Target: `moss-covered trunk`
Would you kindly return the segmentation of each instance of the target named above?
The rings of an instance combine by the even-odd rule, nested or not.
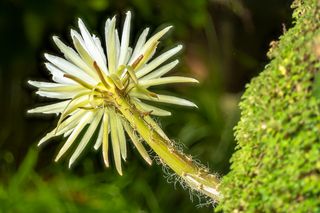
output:
[[[224,178],[220,189],[224,197],[220,204],[220,208],[227,212],[320,212],[320,115],[319,110],[320,102],[318,90],[320,63],[320,0],[298,0],[293,3],[295,26],[283,34],[278,42],[274,42],[272,47],[268,54],[272,60],[262,73],[249,84],[240,104],[241,110],[241,119],[236,128],[237,150],[232,158],[231,172]]]

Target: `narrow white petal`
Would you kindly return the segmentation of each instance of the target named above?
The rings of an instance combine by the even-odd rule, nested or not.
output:
[[[69,100],[65,101],[64,101],[56,103],[43,106],[34,108],[35,109],[28,110],[28,113],[43,113],[45,114],[58,113],[62,112],[66,106],[69,102]]]
[[[127,48],[127,53],[124,61],[123,64],[128,64],[128,62],[132,54],[132,48],[130,47]]]
[[[106,65],[103,58],[106,56],[102,55],[101,54],[101,53],[97,47],[96,44],[92,38],[91,34],[89,32],[81,19],[79,17],[78,21],[78,25],[82,36],[86,47],[88,51],[92,57],[103,71],[107,72]]]
[[[57,82],[58,83],[71,85],[75,85],[78,84],[70,79],[66,78],[63,76],[65,73],[55,66],[53,64],[49,63],[45,63],[46,68],[47,68],[52,76],[53,81]]]
[[[69,116],[74,114],[76,111],[81,109],[81,107],[89,107],[91,106],[87,104],[89,103],[88,97],[88,93],[87,92],[85,93],[80,93],[76,95],[76,96],[71,99],[62,112],[60,118],[59,118],[57,126],[59,126],[64,119]]]
[[[102,151],[104,162],[106,167],[109,167],[109,159],[108,155],[109,143],[109,130],[110,132],[109,123],[110,123],[109,120],[108,110],[106,109],[105,109],[102,122],[103,129],[102,144]]]
[[[139,84],[147,88],[151,86],[161,85],[163,84],[180,83],[199,83],[196,79],[187,77],[173,76],[169,76],[171,77],[166,77],[153,79],[147,80],[139,80]]]
[[[100,54],[102,57],[104,64],[106,64],[106,57],[104,51],[102,47],[101,41],[100,41],[99,37],[98,37],[94,35],[92,37]]]
[[[70,47],[69,47],[62,42],[57,36],[53,36],[53,39],[56,44],[61,51],[68,60],[77,66],[91,76],[93,79],[98,80],[98,76],[93,73],[92,70],[75,51]]]
[[[63,137],[66,138],[70,135],[71,135],[74,129],[73,127],[72,129],[70,129],[63,134]]]
[[[92,68],[93,66],[94,59],[93,58],[90,54],[86,47],[82,37],[81,36],[78,32],[72,29],[71,30],[71,37],[73,41],[74,46],[81,57],[88,66]]]
[[[130,29],[131,13],[129,10],[126,15],[126,17],[123,28],[122,32],[121,41],[120,54],[118,64],[118,66],[124,64],[127,54],[127,50],[129,45],[130,33]]]
[[[138,56],[142,54],[143,55],[144,53],[150,46],[151,45],[158,41],[158,40],[172,28],[172,26],[169,26],[167,27],[162,30],[158,32],[149,39],[143,46],[138,54],[137,54]]]
[[[143,110],[145,112],[151,112],[152,115],[161,116],[170,116],[171,114],[171,112],[164,110],[154,106],[152,106],[148,104],[144,103],[139,100],[133,100],[134,103],[139,105]]]
[[[69,84],[73,83],[71,84],[76,84],[76,82],[69,80],[71,79],[66,79],[65,77],[61,76],[54,76],[53,74],[52,79],[53,81],[59,83],[71,83]]]
[[[87,90],[87,89],[81,86],[75,85],[71,85],[56,83],[47,82],[43,82],[33,81],[29,80],[28,83],[33,86],[36,87],[38,87],[40,92],[50,92],[48,93],[49,95],[52,93],[59,93],[62,95],[66,95],[66,96],[61,99],[67,99],[67,95],[69,97],[72,97],[80,92]],[[40,95],[50,97],[45,94],[38,94]]]
[[[78,39],[77,40],[86,51],[87,52],[89,53],[89,51],[86,46],[85,43],[85,42],[82,37],[76,30],[72,29],[71,28],[70,33],[71,37],[73,40],[74,43],[74,38]]]
[[[158,102],[173,104],[177,105],[193,107],[197,107],[194,103],[188,100],[172,96],[166,95],[158,95],[157,93],[157,97],[151,97],[141,93],[136,92],[132,92],[130,93],[133,97],[137,97],[137,98],[151,101]]]
[[[138,54],[140,53],[141,49],[145,43],[146,42],[146,38],[148,34],[149,30],[149,28],[148,28],[144,29],[144,30],[139,37],[134,49],[134,50],[128,64],[132,65],[131,64],[140,56]]]
[[[117,127],[118,139],[119,139],[121,155],[123,160],[126,160],[127,156],[126,140],[125,135],[123,128],[122,121],[121,123],[121,118],[119,116],[115,116],[117,117]]]
[[[36,92],[37,95],[50,98],[59,99],[69,99],[73,97],[79,92],[76,91],[71,92],[73,91],[62,92],[60,90],[60,92],[44,91],[39,90],[39,91]]]
[[[81,92],[88,91],[88,89],[82,86],[76,85],[68,85],[66,86],[47,87],[42,87],[38,90],[45,91],[54,92],[52,91],[60,92],[70,92],[70,93],[72,92],[78,94]]]
[[[111,20],[112,19],[108,18],[105,23],[105,33],[108,31],[111,21]],[[106,42],[107,40],[107,34],[105,34],[106,38],[105,36]]]
[[[66,116],[73,112],[81,107],[84,107],[88,105],[89,103],[89,95],[86,94],[88,93],[82,93],[84,94],[79,93],[77,96],[73,97],[73,98],[68,104],[65,108],[63,112],[64,115]]]
[[[137,71],[137,77],[140,78],[145,75],[147,74],[156,68],[171,57],[177,53],[182,49],[182,45],[179,45],[167,51],[159,56],[153,60],[148,64],[141,69]]]
[[[139,138],[135,133],[133,129],[131,127],[127,122],[123,122],[123,127],[124,125],[125,130],[131,139],[134,145],[137,149],[140,154],[149,165],[153,164],[152,163],[152,161],[148,153],[142,144]]]
[[[86,113],[79,122],[77,126],[75,128],[71,135],[69,136],[67,140],[63,146],[60,150],[58,154],[55,159],[55,161],[58,161],[61,157],[70,147],[78,136],[81,131],[82,131],[86,124],[90,122],[93,116],[93,113],[90,111]]]
[[[93,112],[94,115],[93,116],[91,123],[86,131],[79,144],[75,151],[72,155],[69,161],[69,169],[82,152],[86,146],[89,142],[97,128],[102,116],[103,112],[103,110],[99,110],[98,112]]]
[[[60,125],[58,130],[57,132],[57,127],[47,134],[39,141],[38,146],[42,145],[45,142],[55,136],[57,136],[63,134],[64,134],[64,137],[66,137],[70,134],[71,134],[73,130],[77,125],[78,124],[80,119],[85,112],[82,110],[77,110],[77,112],[63,121]]]
[[[116,67],[117,69],[120,53],[120,41],[119,34],[117,29],[115,29],[115,38],[116,42],[115,45],[116,43],[115,53],[114,53],[116,56]]]
[[[117,118],[115,112],[111,111],[110,112],[110,120],[111,138],[112,142],[111,140],[112,146],[114,159],[116,168],[119,174],[122,175],[121,160],[121,155],[120,144],[118,136],[117,127]]]
[[[70,99],[77,96],[79,93],[83,93],[89,90],[86,89],[86,88],[78,86],[59,86],[57,87],[43,87],[39,89],[39,90],[35,92],[40,96],[57,99]]]
[[[79,109],[77,110],[67,118],[63,121],[62,121],[60,125],[55,128],[59,128],[58,129],[55,133],[56,135],[60,135],[63,134],[71,129],[72,129],[77,126],[77,125],[84,114],[86,114],[86,110],[83,110]]]
[[[99,131],[97,139],[94,145],[94,149],[97,150],[101,147],[102,143],[103,133],[103,124],[101,124],[99,128]]]
[[[54,88],[62,86],[69,86],[71,85],[57,83],[47,82],[42,82],[30,80],[29,79],[28,84],[29,84],[35,87],[42,88]]]
[[[46,53],[45,56],[45,58],[64,72],[76,77],[90,84],[95,85],[97,81],[95,80],[90,76],[78,67],[74,65],[66,60],[60,57],[54,56]]]
[[[143,67],[149,64],[146,64],[151,60],[156,52],[157,44],[154,49],[152,51],[148,57],[144,62],[144,63]]]
[[[110,72],[110,73],[114,73],[116,70],[116,60],[117,54],[116,45],[115,21],[116,21],[114,16],[113,18],[108,26],[108,27],[106,30],[107,39],[106,42],[106,46],[108,62],[108,68]]]
[[[145,65],[153,56],[159,43],[159,39],[172,27],[168,27],[164,29],[157,33],[153,36],[145,43],[141,49],[138,54],[138,58],[139,56],[143,56],[139,63],[136,65],[135,69],[138,70],[142,67],[146,66]]]
[[[159,68],[153,71],[147,75],[143,76],[145,77],[139,78],[142,80],[146,80],[153,79],[161,77],[167,73],[175,67],[179,62],[179,60],[174,60],[174,61],[162,66]]]
[[[37,145],[38,146],[42,145],[42,144],[50,139],[55,136],[54,132],[55,134],[55,129],[45,135],[43,138],[41,138]]]
[[[105,23],[105,30],[104,28],[105,32],[105,40],[106,46],[109,39],[108,36],[108,31],[110,28],[111,19],[109,18],[108,18]]]

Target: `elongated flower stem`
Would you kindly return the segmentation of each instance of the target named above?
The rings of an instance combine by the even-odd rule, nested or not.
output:
[[[129,136],[142,157],[151,165],[152,161],[140,140],[142,138],[157,155],[157,159],[165,166],[171,168],[177,175],[177,181],[182,180],[182,186],[188,186],[193,191],[197,191],[216,202],[221,196],[218,191],[219,181],[215,175],[209,173],[207,169],[182,152],[166,135],[150,115],[157,116],[168,116],[172,113],[155,106],[156,102],[160,102],[191,107],[197,106],[190,101],[178,97],[154,93],[149,88],[154,86],[175,83],[199,83],[196,79],[179,76],[164,76],[179,63],[177,59],[169,63],[165,63],[182,49],[182,45],[178,45],[153,58],[153,55],[162,37],[170,30],[171,26],[167,27],[156,33],[147,40],[148,28],[143,31],[134,47],[130,46],[130,28],[131,12],[127,11],[121,37],[121,42],[116,27],[116,17],[107,19],[105,26],[106,49],[104,51],[100,39],[95,35],[90,33],[81,19],[77,20],[80,32],[71,29],[71,35],[75,49],[65,45],[56,35],[53,39],[65,58],[45,53],[47,61],[45,65],[50,72],[55,83],[47,82],[29,81],[30,84],[38,88],[37,94],[45,97],[68,100],[35,108],[27,112],[31,113],[60,114],[57,127],[40,140],[39,145],[55,136],[61,135],[68,138],[58,153],[57,160],[64,155],[70,148],[76,144],[76,140],[84,132],[83,137],[69,160],[69,168],[74,163],[94,136],[95,131],[99,133],[94,146],[95,150],[102,146],[102,153],[105,164],[109,168],[109,134],[111,139],[113,156],[118,174],[123,175],[121,162],[126,160],[127,153],[125,133]]]
[[[218,191],[219,181],[215,175],[210,174],[208,170],[203,168],[198,165],[189,157],[179,151],[172,145],[171,141],[164,136],[160,133],[154,128],[154,124],[150,123],[150,119],[149,115],[143,114],[123,96],[116,91],[115,90],[114,96],[115,106],[130,124],[141,136],[152,149],[160,158],[163,163],[167,165],[189,185],[191,189],[196,190],[210,197],[215,201],[219,200],[220,195]]]

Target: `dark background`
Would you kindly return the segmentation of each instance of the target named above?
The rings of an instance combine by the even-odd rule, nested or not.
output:
[[[161,44],[160,49],[179,43],[184,44],[184,49],[178,57],[181,62],[174,72],[199,79],[201,83],[197,85],[173,85],[166,89],[194,101],[200,108],[196,110],[179,107],[164,106],[173,112],[172,116],[159,119],[165,131],[173,139],[185,145],[185,151],[191,154],[222,176],[229,171],[229,160],[235,146],[233,135],[233,129],[239,118],[238,103],[247,83],[262,70],[269,60],[266,55],[271,41],[277,39],[285,29],[291,27],[291,1],[279,0],[260,1],[252,0],[183,0],[179,1],[165,0],[120,0],[116,1],[106,0],[61,0],[55,1],[51,0],[1,0],[0,5],[0,138],[0,210],[15,212],[86,212],[90,211],[113,212],[212,212],[210,207],[197,208],[198,200],[195,194],[189,196],[189,192],[173,184],[168,184],[161,167],[155,165],[148,167],[135,150],[131,148],[125,168],[123,177],[118,176],[114,167],[105,170],[102,162],[101,153],[89,148],[73,169],[68,170],[66,160],[55,164],[53,160],[61,143],[60,138],[55,139],[39,149],[35,147],[37,142],[47,131],[52,129],[57,121],[56,116],[38,117],[27,115],[25,111],[46,101],[34,95],[33,91],[26,83],[29,79],[49,81],[49,76],[44,67],[44,52],[59,54],[51,39],[51,35],[58,35],[70,45],[69,29],[76,28],[77,17],[81,17],[91,31],[103,37],[104,21],[109,17],[117,14],[119,28],[123,24],[125,11],[130,10],[134,13],[131,34],[135,40],[145,27],[151,27],[151,33],[165,25],[172,24],[174,29]]]

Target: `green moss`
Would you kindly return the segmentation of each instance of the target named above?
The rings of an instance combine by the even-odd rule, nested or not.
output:
[[[220,188],[224,196],[218,208],[226,212],[320,212],[320,114],[319,110],[320,102],[318,91],[319,91],[317,80],[320,69],[320,0],[300,0],[293,3],[295,10],[293,15],[295,22],[294,27],[285,33],[267,55],[273,59],[265,70],[248,85],[240,103],[241,113],[241,119],[236,128],[237,150],[232,158],[231,172],[223,178]]]

